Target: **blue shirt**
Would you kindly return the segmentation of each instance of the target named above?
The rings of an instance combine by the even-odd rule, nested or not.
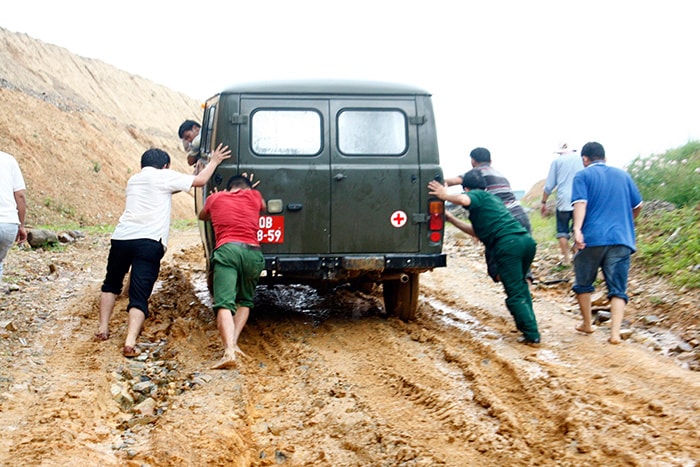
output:
[[[642,203],[641,194],[628,173],[621,169],[607,166],[603,161],[596,161],[574,175],[572,194],[572,204],[586,201],[586,212],[582,227],[584,241],[587,247],[601,246],[624,245],[636,251],[633,209]]]
[[[572,152],[561,155],[551,163],[549,172],[544,187],[544,192],[549,196],[556,187],[557,192],[556,209],[560,211],[570,211],[573,209],[571,201],[571,194],[574,175],[583,168],[582,158],[577,152]]]

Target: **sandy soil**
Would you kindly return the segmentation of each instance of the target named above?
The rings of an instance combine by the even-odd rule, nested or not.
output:
[[[686,370],[680,361],[629,339],[617,347],[607,344],[608,329],[603,322],[592,337],[572,331],[578,320],[566,288],[534,287],[535,307],[545,344],[537,349],[519,344],[499,286],[487,280],[479,247],[453,233],[448,238],[449,267],[423,274],[419,318],[411,324],[382,316],[380,297],[342,289],[323,297],[304,287],[260,289],[257,304],[239,344],[248,355],[233,371],[207,369],[222,355],[203,275],[204,262],[197,231],[173,232],[158,287],[152,298],[153,318],[147,321],[140,342],[145,353],[129,361],[120,352],[127,326],[121,297],[112,320],[112,338],[105,342],[94,341],[99,290],[109,237],[87,237],[59,252],[12,250],[6,265],[21,280],[0,301],[2,324],[0,379],[0,465],[330,465],[334,466],[387,465],[640,465],[695,466],[700,458],[700,372]]]
[[[624,326],[634,331],[619,347],[606,344],[608,331],[604,322],[592,337],[573,332],[578,319],[569,288],[550,267],[555,261],[545,250],[538,252],[536,270],[543,282],[532,290],[545,344],[538,350],[519,344],[499,286],[487,278],[480,249],[462,237],[447,235],[448,267],[422,275],[421,305],[416,322],[406,323],[382,315],[381,297],[342,289],[323,296],[303,287],[260,289],[256,307],[239,343],[249,357],[231,371],[208,370],[222,354],[204,281],[204,258],[196,231],[173,232],[149,319],[139,342],[145,353],[131,361],[120,355],[126,328],[125,299],[119,299],[112,321],[112,339],[95,342],[99,289],[107,256],[108,236],[89,236],[55,251],[13,249],[5,262],[10,292],[0,294],[0,465],[255,466],[272,465],[375,466],[587,465],[696,466],[700,458],[700,371],[700,338],[699,295],[675,291],[661,280],[632,276],[630,287],[633,296]],[[174,131],[183,119],[201,117],[199,102],[102,63],[0,28],[0,148],[17,156],[28,186],[29,226],[114,224],[123,208],[123,191],[127,178],[138,169],[138,157],[149,146],[163,147],[172,155],[174,169],[189,171]],[[173,214],[176,219],[192,218],[192,196],[183,193],[174,198]]]

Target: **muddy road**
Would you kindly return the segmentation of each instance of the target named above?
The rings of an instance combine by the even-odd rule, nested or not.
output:
[[[392,466],[585,465],[696,466],[700,458],[700,372],[687,370],[673,358],[631,340],[611,347],[605,322],[589,337],[573,331],[578,321],[567,288],[550,290],[534,287],[535,309],[543,336],[543,346],[536,348],[520,345],[500,287],[488,280],[478,246],[462,238],[447,238],[448,267],[422,275],[421,304],[416,322],[407,323],[383,316],[380,296],[340,289],[324,297],[305,287],[263,289],[239,344],[248,357],[232,370],[209,370],[222,353],[204,281],[202,252],[196,230],[172,233],[159,284],[152,298],[153,317],[147,321],[140,342],[146,352],[130,361],[120,355],[126,328],[125,299],[119,298],[111,323],[112,337],[104,343],[95,340],[99,294],[109,237],[85,238],[61,252],[11,251],[5,268],[21,278],[0,300],[0,465],[260,466],[265,465]]]

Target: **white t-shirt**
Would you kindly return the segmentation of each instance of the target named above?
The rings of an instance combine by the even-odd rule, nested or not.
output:
[[[125,209],[111,238],[117,240],[150,239],[160,241],[166,248],[168,238],[171,213],[172,195],[180,191],[189,191],[195,178],[193,174],[186,174],[168,169],[156,169],[152,167],[143,167],[141,172],[132,176],[127,183],[126,192],[126,204]]]
[[[14,196],[15,192],[26,189],[24,180],[18,164],[15,158],[9,154],[0,151],[0,223],[20,224],[17,206]]]

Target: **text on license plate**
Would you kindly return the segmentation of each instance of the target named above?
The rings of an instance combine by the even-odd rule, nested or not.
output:
[[[284,243],[284,216],[261,216],[259,220],[259,228],[257,232],[257,238],[260,243]]]

